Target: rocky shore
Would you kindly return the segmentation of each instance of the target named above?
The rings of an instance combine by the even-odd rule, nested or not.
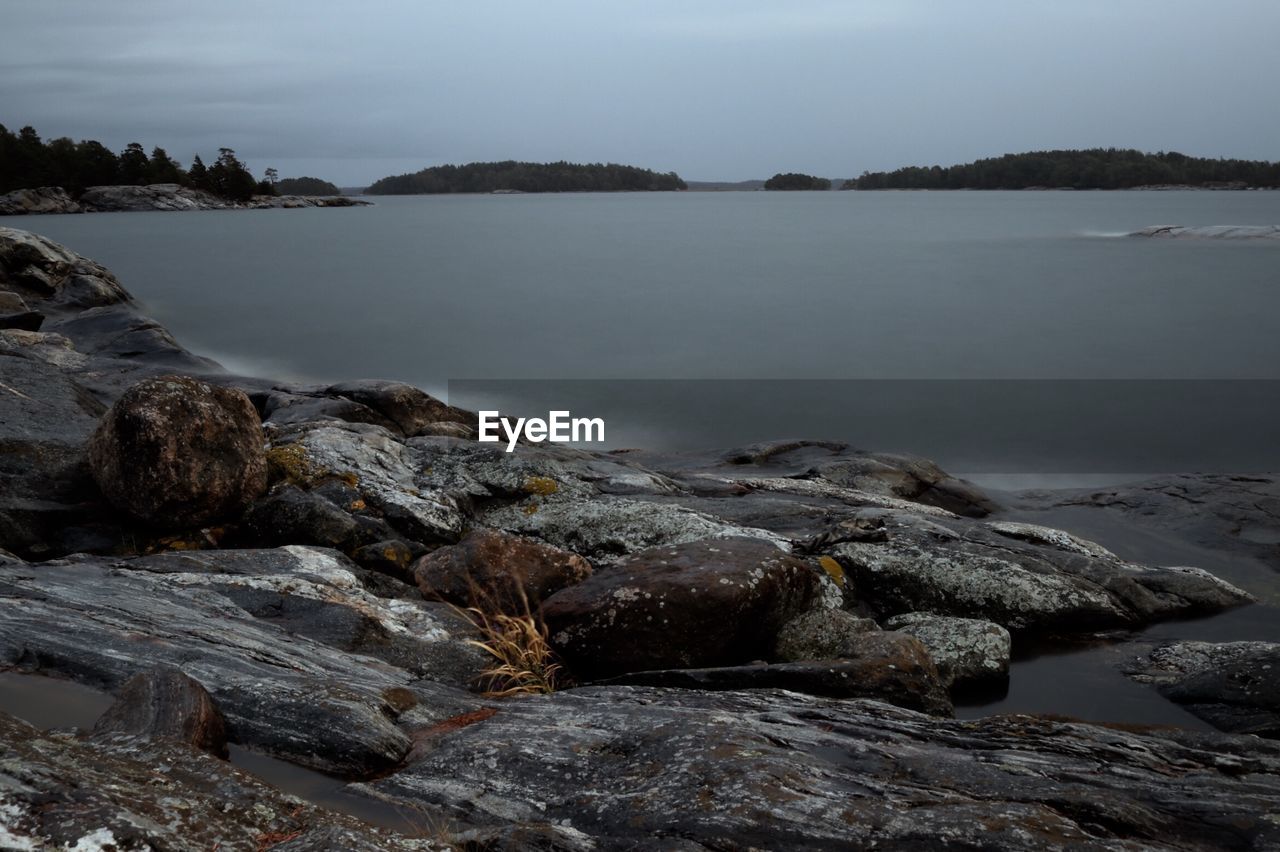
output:
[[[368,206],[369,201],[343,196],[255,196],[247,202],[234,202],[203,191],[174,184],[155,184],[143,186],[104,186],[90,187],[76,200],[60,187],[44,187],[36,189],[23,189],[0,195],[0,215],[67,214],[100,212],[169,211]]]
[[[0,227],[0,657],[9,673],[72,680],[114,695],[117,702],[90,727],[38,731],[41,720],[0,714],[0,847],[36,849],[846,849],[850,848],[1115,849],[1280,849],[1280,757],[1276,643],[1153,644],[1130,674],[1220,729],[1216,732],[1092,724],[1059,717],[950,718],[956,688],[1002,681],[1022,642],[1067,642],[1250,605],[1251,593],[1197,567],[1136,564],[1087,539],[1007,516],[997,500],[922,459],[857,451],[840,444],[791,440],[681,456],[640,450],[606,453],[530,444],[512,453],[474,441],[474,417],[402,383],[371,381],[302,386],[234,375],[181,347],[103,267],[35,234]],[[1122,489],[1061,497],[1191,523],[1198,541],[1276,563],[1280,481],[1262,477],[1187,477],[1151,485],[1141,501]],[[275,791],[223,759],[230,744],[345,779],[350,796],[400,812],[410,828],[390,832]],[[495,671],[495,625],[518,626],[540,682]]]

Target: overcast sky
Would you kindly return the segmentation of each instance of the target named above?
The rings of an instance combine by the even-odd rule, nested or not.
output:
[[[186,166],[195,152],[211,161],[219,146],[232,146],[257,174],[272,165],[284,176],[311,174],[348,186],[440,163],[499,159],[613,161],[678,172],[688,180],[741,180],[796,170],[837,178],[910,164],[944,164],[1038,148],[1112,146],[1256,159],[1280,160],[1278,0],[1069,0],[845,0],[620,0],[296,1],[0,0],[0,122],[13,130],[30,123],[45,137],[94,138],[117,150],[131,141],[163,146]]]

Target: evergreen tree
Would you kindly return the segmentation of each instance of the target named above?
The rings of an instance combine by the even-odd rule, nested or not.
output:
[[[208,170],[198,154],[193,157],[192,164],[187,174],[188,183],[192,188],[204,191],[212,191],[213,187]]]
[[[122,184],[129,185],[142,185],[148,182],[148,158],[141,144],[134,142],[126,146],[119,156],[119,179]]]

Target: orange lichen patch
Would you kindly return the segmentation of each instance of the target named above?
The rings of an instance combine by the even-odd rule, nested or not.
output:
[[[539,503],[531,501],[524,506],[522,510],[525,515],[531,515],[536,513],[539,509]]]
[[[818,563],[837,585],[843,587],[846,583],[846,576],[843,568],[838,561],[829,556],[822,556],[818,558]]]
[[[348,510],[355,512],[366,510],[367,505],[363,499],[357,499],[348,505]]]
[[[542,476],[532,476],[527,478],[523,484],[523,489],[526,493],[531,495],[548,496],[557,493],[558,489],[558,484],[553,478]]]
[[[415,732],[415,738],[422,739],[455,731],[490,718],[498,712],[495,708],[481,708],[481,709],[451,717],[425,729]]]

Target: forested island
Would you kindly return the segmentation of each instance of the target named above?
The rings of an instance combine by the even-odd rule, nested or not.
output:
[[[1100,149],[1036,151],[978,160],[964,165],[901,168],[891,172],[865,172],[859,177],[845,182],[841,188],[863,190],[904,189],[1008,189],[1048,188],[1091,189],[1130,189],[1142,187],[1171,186],[1224,189],[1280,188],[1280,163],[1231,159],[1196,158],[1175,152],[1146,153],[1132,149]]]
[[[778,173],[764,183],[763,188],[770,191],[828,191],[831,187],[831,180],[800,173]]]
[[[520,192],[529,193],[564,192],[658,191],[686,190],[687,185],[675,172],[661,173],[632,166],[613,164],[576,164],[563,161],[548,163],[502,161],[437,166],[424,169],[416,173],[385,177],[377,181],[366,190],[367,194],[378,195]]]
[[[328,181],[313,177],[304,176],[296,178],[284,178],[275,183],[275,189],[277,193],[284,195],[313,196],[336,196],[342,194],[340,188]]]

